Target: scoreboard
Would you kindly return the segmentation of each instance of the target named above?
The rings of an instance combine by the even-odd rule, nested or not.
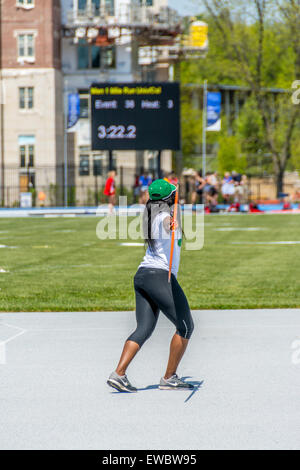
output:
[[[92,84],[90,91],[92,115],[92,150],[180,150],[180,89],[178,83],[124,83],[120,84],[110,83]]]

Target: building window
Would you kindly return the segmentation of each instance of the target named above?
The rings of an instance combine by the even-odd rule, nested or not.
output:
[[[19,35],[18,33],[18,58],[33,61],[35,58],[35,36],[33,33],[27,34],[20,33]]]
[[[32,168],[34,167],[34,157],[35,149],[34,145],[29,145],[28,148],[28,166]]]
[[[79,11],[83,11],[86,10],[87,6],[87,1],[89,0],[77,0],[77,8]]]
[[[34,107],[34,88],[32,87],[20,87],[19,90],[19,108],[22,109],[33,109]]]
[[[116,48],[113,46],[105,48],[104,53],[104,59],[103,57],[104,62],[104,66],[105,68],[109,68],[111,69],[116,67]]]
[[[92,4],[93,8],[95,14],[99,14],[100,8],[100,0],[92,0]]]
[[[80,95],[80,118],[89,118],[89,99],[88,95]]]
[[[100,64],[100,48],[97,46],[91,46],[90,49],[91,60],[90,63],[90,68],[99,68]]]
[[[25,145],[21,145],[20,147],[19,145],[20,162],[20,167],[22,168],[26,168],[26,147]]]
[[[20,167],[21,168],[33,168],[34,166],[35,146],[32,144],[21,144],[23,145],[19,145]]]
[[[93,176],[101,176],[103,173],[103,167],[102,165],[103,159],[104,158],[99,155],[95,155],[93,158]]]
[[[114,0],[77,0],[77,11],[82,14],[89,12],[96,16],[99,15],[101,6],[106,8],[105,9],[105,13],[109,15],[110,16],[114,16]]]
[[[89,176],[90,172],[89,161],[89,156],[88,154],[80,155],[79,172],[79,176]]]
[[[78,12],[82,14],[91,13],[94,15],[99,15],[100,9],[101,0],[77,0],[77,8]]]
[[[91,151],[89,147],[81,146],[80,149],[79,172],[79,176],[89,176],[91,175],[95,177],[103,175],[103,165],[107,159],[105,155],[96,153]],[[114,165],[116,162],[114,157],[114,159]]]
[[[116,62],[116,50],[114,46],[102,48],[98,46],[88,44],[85,40],[80,40],[78,46],[77,50],[78,62],[78,69],[98,69],[102,66],[106,68],[115,68]],[[101,63],[103,59],[103,64]]]
[[[140,1],[140,5],[145,6],[153,6],[153,0],[138,0]]]
[[[26,9],[30,9],[34,7],[34,0],[17,0],[16,2],[16,6],[18,7],[22,7]]]
[[[100,47],[94,45],[90,45],[84,40],[80,40],[78,47],[78,69],[99,69],[100,67]]]
[[[105,9],[106,13],[110,16],[114,16],[115,14],[115,1],[113,0],[105,0]]]

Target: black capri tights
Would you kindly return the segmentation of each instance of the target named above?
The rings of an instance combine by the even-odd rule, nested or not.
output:
[[[169,320],[175,325],[177,334],[186,339],[190,339],[194,328],[194,325],[187,299],[175,276],[172,274],[171,283],[168,283],[168,272],[162,269],[144,268],[140,268],[136,274],[134,279],[134,283],[136,298],[136,311],[137,327],[133,334],[127,340],[134,341],[141,347],[152,334],[156,326],[160,310],[164,313]]]

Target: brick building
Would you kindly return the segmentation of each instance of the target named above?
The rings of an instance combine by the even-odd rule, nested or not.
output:
[[[0,58],[1,100],[0,144],[1,158],[1,202],[6,205],[17,204],[20,192],[25,192],[31,188],[36,188],[37,192],[46,185],[59,183],[56,170],[63,161],[63,117],[61,55],[61,19],[60,0],[2,0],[0,20],[1,24]],[[52,167],[46,173],[41,167]]]
[[[108,159],[107,152],[98,153],[91,150],[89,99],[89,87],[94,82],[108,81],[112,82],[153,81],[167,81],[169,76],[169,61],[160,53],[161,60],[153,62],[148,56],[141,65],[139,61],[139,47],[151,46],[153,39],[156,45],[173,42],[178,32],[178,14],[167,7],[168,0],[0,0],[0,204],[8,206],[19,205],[20,193],[31,190],[36,198],[41,191],[46,194],[45,205],[60,204],[64,202],[64,186],[66,182],[73,197],[68,199],[70,204],[93,204],[95,192],[100,190],[106,175]],[[122,172],[122,181],[129,189],[133,185],[135,172],[143,168],[152,170],[156,168],[157,152],[132,151],[128,152],[113,152],[114,163]],[[69,93],[80,95],[80,118],[75,128],[65,135],[65,117]],[[163,151],[162,156],[162,167],[168,172],[171,168],[171,151]],[[68,172],[65,172],[64,161],[68,161]]]

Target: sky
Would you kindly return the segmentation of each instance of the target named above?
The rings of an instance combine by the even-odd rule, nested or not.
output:
[[[201,0],[168,0],[168,3],[170,7],[176,9],[180,14],[185,15],[192,15],[196,13],[199,13],[199,10],[201,10]]]

